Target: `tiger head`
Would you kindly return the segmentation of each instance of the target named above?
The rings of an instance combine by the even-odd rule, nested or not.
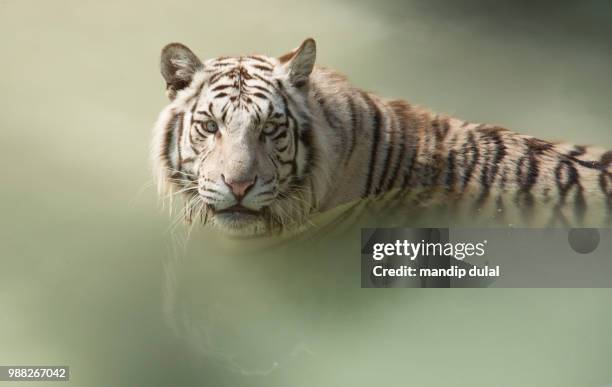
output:
[[[161,113],[155,128],[153,147],[153,159],[158,186],[165,196],[183,196],[187,221],[199,219],[232,234],[245,235],[259,235],[283,229],[292,224],[301,222],[316,205],[315,181],[310,180],[316,160],[310,113],[307,107],[309,80],[314,67],[316,52],[315,40],[307,39],[295,50],[278,58],[259,55],[214,58],[203,62],[187,47],[179,43],[171,43],[164,47],[161,54],[161,72],[165,80],[170,103]]]

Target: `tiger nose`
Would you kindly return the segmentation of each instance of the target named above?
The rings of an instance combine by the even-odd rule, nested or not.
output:
[[[256,176],[250,180],[232,180],[226,179],[223,173],[221,176],[223,181],[230,189],[238,202],[240,202],[248,192],[255,184],[257,177]]]

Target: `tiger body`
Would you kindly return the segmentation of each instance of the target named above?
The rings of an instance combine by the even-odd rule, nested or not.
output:
[[[610,224],[612,208],[612,152],[600,148],[550,142],[515,133],[498,126],[472,123],[434,113],[401,100],[388,100],[356,88],[342,75],[332,70],[314,65],[315,41],[307,40],[296,50],[279,58],[256,55],[218,58],[202,63],[184,46],[167,46],[162,55],[162,69],[172,101],[162,112],[155,127],[153,158],[160,189],[185,196],[187,218],[199,215],[203,221],[235,234],[267,234],[305,226],[313,215],[350,203],[382,203],[408,210],[442,205],[453,215],[516,224],[547,226],[596,226]]]

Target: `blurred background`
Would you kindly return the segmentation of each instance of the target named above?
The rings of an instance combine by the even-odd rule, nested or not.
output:
[[[182,41],[202,58],[254,52],[280,56],[311,35],[318,41],[318,62],[345,72],[356,85],[389,97],[400,97],[467,120],[492,123],[545,138],[612,147],[612,3],[605,1],[318,1],[116,1],[60,0],[56,1],[0,0],[0,107],[0,236],[0,365],[70,365],[73,386],[365,386],[382,385],[459,386],[602,386],[612,382],[611,289],[394,289],[360,289],[358,233],[332,241],[302,242],[273,249],[246,250],[229,242],[220,243],[206,231],[195,228],[184,249],[175,240],[182,231],[159,206],[151,180],[148,157],[151,127],[166,101],[158,64],[160,49],[170,41]]]

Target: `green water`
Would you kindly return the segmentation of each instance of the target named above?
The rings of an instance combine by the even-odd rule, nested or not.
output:
[[[0,196],[0,364],[54,364],[71,366],[71,386],[361,386],[384,385],[445,386],[601,386],[612,383],[612,291],[605,289],[438,289],[360,289],[358,234],[333,240],[309,240],[267,249],[242,248],[196,228],[185,250],[175,247],[168,214],[160,209],[151,182],[148,161],[150,129],[166,100],[157,65],[160,48],[169,41],[183,41],[202,57],[249,52],[282,54],[312,35],[317,41],[319,62],[342,70],[358,85],[386,96],[401,97],[468,120],[495,123],[543,137],[611,147],[611,8],[604,1],[505,5],[475,1],[449,2],[247,2],[121,2],[0,0],[0,107],[0,158],[2,169]]]

